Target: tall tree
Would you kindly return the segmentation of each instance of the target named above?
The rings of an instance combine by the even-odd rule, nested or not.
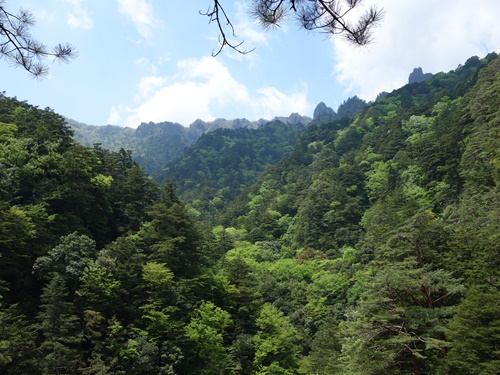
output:
[[[440,221],[427,211],[419,212],[404,225],[394,230],[386,245],[378,250],[378,256],[372,264],[373,275],[368,282],[358,307],[349,316],[349,320],[343,324],[345,339],[343,346],[343,373],[352,374],[395,374],[408,373],[419,375],[431,372],[444,374],[444,361],[447,355],[449,343],[445,335],[446,325],[451,317],[456,300],[455,296],[464,289],[458,280],[453,278],[451,273],[439,267],[441,261],[440,256],[445,249],[442,242],[444,235]]]
[[[7,308],[0,302],[0,373],[7,375],[33,373],[37,373],[37,366],[36,359],[34,355],[35,347],[36,332],[33,325],[25,315],[23,315],[17,305],[12,305]]]
[[[185,336],[195,343],[199,357],[203,363],[202,364],[200,374],[221,374],[230,369],[231,361],[226,348],[224,346],[223,335],[225,330],[231,323],[231,318],[229,313],[216,306],[210,302],[203,302],[198,309],[196,309],[190,322],[185,328]]]
[[[153,241],[151,247],[153,252],[150,256],[151,260],[160,263],[165,263],[170,270],[178,277],[194,277],[201,271],[201,267],[205,261],[202,253],[201,240],[200,234],[194,223],[188,214],[184,206],[175,194],[175,186],[171,183],[167,182],[162,191],[159,200],[152,205],[148,213],[152,218],[151,222],[143,228],[148,233],[149,241]]]
[[[81,329],[78,317],[75,312],[72,302],[68,300],[69,294],[63,278],[56,273],[42,292],[40,311],[38,315],[39,325],[39,331],[43,338],[43,340],[39,348],[42,355],[42,360],[40,366],[43,370],[43,374],[64,374],[75,373],[81,364],[81,354],[78,350],[81,340]]]
[[[269,303],[264,304],[256,321],[258,332],[254,337],[255,351],[255,356],[254,363],[258,370],[257,374],[295,374],[298,363],[299,353],[299,348],[297,340],[297,331],[290,323],[289,318]]]

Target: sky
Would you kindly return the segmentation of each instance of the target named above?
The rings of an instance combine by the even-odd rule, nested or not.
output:
[[[21,68],[13,68],[4,60],[0,60],[0,92],[43,108],[49,107],[59,114],[80,122],[92,125],[110,124],[135,128],[142,122],[174,121],[188,127],[196,119],[209,121],[219,118],[270,119],[295,113],[311,117],[317,104],[322,102],[336,110],[343,101],[355,95],[367,101],[374,100],[381,91],[389,92],[406,84],[414,67],[421,67],[426,74],[454,70],[472,56],[483,57],[491,52],[500,52],[500,0],[364,0],[365,8],[374,5],[385,10],[384,20],[374,31],[372,43],[365,47],[354,47],[338,37],[326,38],[324,34],[305,31],[291,18],[277,29],[263,30],[248,13],[249,0],[221,1],[234,26],[238,41],[244,41],[242,48],[254,51],[244,56],[227,49],[214,58],[211,53],[218,50],[218,28],[199,12],[207,11],[213,2],[208,0],[6,0],[3,6],[13,13],[21,8],[30,10],[37,21],[31,31],[34,37],[49,46],[62,42],[75,46],[78,56],[68,64],[49,61],[50,74],[43,79],[34,79]]]

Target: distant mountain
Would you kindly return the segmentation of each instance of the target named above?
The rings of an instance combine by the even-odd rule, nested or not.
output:
[[[339,118],[351,118],[362,110],[367,107],[368,103],[356,96],[353,96],[344,101],[339,107],[337,111]]]
[[[74,131],[74,138],[83,145],[90,146],[101,144],[103,148],[116,151],[121,148],[132,151],[133,158],[144,167],[147,173],[154,174],[172,160],[181,155],[185,148],[194,144],[201,135],[219,129],[237,129],[241,128],[256,129],[271,121],[262,119],[255,121],[250,121],[246,119],[238,119],[228,120],[220,118],[212,121],[195,120],[188,128],[174,122],[146,123],[141,123],[137,129],[127,128],[111,125],[100,126],[84,124],[71,119],[66,120]],[[311,122],[311,118],[294,113],[287,117],[275,117],[272,121],[280,121],[286,124],[305,126]]]

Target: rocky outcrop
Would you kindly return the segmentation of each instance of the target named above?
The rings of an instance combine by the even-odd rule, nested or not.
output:
[[[433,76],[433,74],[431,73],[423,73],[423,71],[421,67],[417,67],[419,68],[414,68],[413,72],[409,75],[409,79],[408,82],[409,84],[416,83],[424,81]]]
[[[313,120],[318,120],[322,118],[328,117],[329,118],[335,118],[337,115],[335,111],[331,108],[327,106],[324,102],[320,102],[316,107],[313,114]]]

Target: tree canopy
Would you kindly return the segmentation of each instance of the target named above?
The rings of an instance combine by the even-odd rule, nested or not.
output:
[[[88,148],[76,142],[61,115],[0,95],[0,373],[5,375],[92,374],[124,375],[161,374],[331,375],[428,374],[488,375],[498,373],[500,358],[498,350],[499,324],[500,155],[498,123],[500,116],[500,57],[492,53],[481,60],[475,56],[456,69],[401,88],[354,112],[352,116],[323,119],[296,130],[278,121],[258,130],[220,130],[202,137],[172,168],[183,194],[179,198],[175,184],[167,180],[160,188],[125,150],[110,152],[98,144]],[[202,187],[212,183],[217,196],[210,196]],[[205,214],[200,213],[204,200],[209,206]]]

